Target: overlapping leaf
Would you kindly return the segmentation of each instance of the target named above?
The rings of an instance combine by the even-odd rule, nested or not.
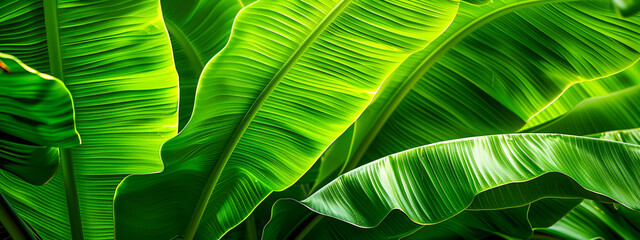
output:
[[[429,225],[445,221],[467,209],[495,209],[517,207],[543,197],[586,198],[608,201],[609,197],[633,209],[640,208],[640,200],[636,193],[640,185],[635,176],[639,169],[640,146],[598,139],[554,134],[514,134],[480,137],[444,142],[408,150],[373,162],[341,176],[302,202],[307,207],[320,214],[336,218],[361,227],[373,227],[379,224],[392,209],[399,209],[414,222]]]
[[[554,223],[577,205],[582,200],[571,200],[543,199],[521,207],[483,211],[465,211],[443,222],[432,225],[424,226],[411,221],[400,211],[391,211],[378,226],[370,228],[363,228],[329,217],[321,217],[297,202],[290,200],[281,200],[274,206],[273,217],[264,230],[263,239],[325,239],[406,239],[409,235],[411,239],[478,239],[483,236],[494,234],[516,238],[524,239],[531,236],[535,228],[547,227]]]
[[[162,20],[158,1],[75,1],[71,0],[43,1],[30,0],[22,1],[0,1],[0,48],[42,72],[47,73],[63,81],[73,96],[75,107],[77,129],[83,141],[81,146],[62,151],[62,169],[46,186],[34,187],[8,174],[1,174],[0,188],[18,213],[45,239],[71,239],[71,231],[77,239],[83,234],[88,239],[113,239],[113,216],[112,203],[116,186],[127,174],[156,172],[163,170],[158,152],[160,145],[167,139],[176,134],[177,124],[176,114],[178,93],[176,73],[171,55],[170,42]]]
[[[640,124],[636,121],[640,116],[640,111],[634,108],[639,104],[640,93],[634,90],[636,86],[626,90],[620,90],[623,94],[616,92],[588,100],[586,104],[578,105],[574,111],[567,112],[563,118],[569,119],[561,122],[562,126],[554,127],[557,122],[551,121],[546,126],[558,132],[571,132],[576,129],[583,129],[580,133],[584,134],[604,131],[613,129],[638,128]],[[303,213],[294,211],[298,208],[295,203],[281,203],[274,208],[274,218],[277,222],[265,230],[265,236],[280,232],[280,234],[294,233],[298,234],[301,228],[310,228],[310,236],[326,236],[322,234],[350,234],[344,232],[354,232],[355,236],[359,234],[372,234],[370,238],[381,238],[385,236],[394,236],[399,233],[409,234],[411,229],[419,228],[417,224],[404,223],[394,218],[384,220],[396,223],[390,225],[383,223],[379,226],[370,230],[366,231],[353,227],[332,218],[325,218],[314,227],[308,227],[314,214],[308,211]],[[520,193],[534,192],[546,196],[558,196],[558,192],[551,192],[547,190],[560,189],[566,194],[572,189],[572,196],[577,196],[582,189],[563,175],[559,175],[548,181],[558,186],[546,185],[546,189],[539,189],[537,184],[513,184],[502,187],[500,191],[491,191],[480,194],[475,197],[475,202],[469,208],[475,208],[479,205],[485,205],[479,208],[502,208],[508,204],[517,205],[526,203],[533,199],[521,199],[511,198],[506,202],[498,200],[504,196],[520,196]],[[455,233],[463,233],[459,237],[473,238],[487,235],[468,228],[467,223],[445,223],[447,231],[440,229],[423,229],[424,234],[416,234],[415,239],[426,239],[426,236],[441,237],[445,234],[450,237],[455,237]],[[629,130],[620,130],[589,135],[593,137],[637,144],[640,138],[639,131],[635,129]],[[553,220],[554,212],[550,211],[544,216]],[[567,211],[558,211],[555,216],[562,216]],[[496,232],[504,235],[508,228]],[[576,124],[578,128],[565,128],[567,126]],[[302,227],[297,226],[292,222],[301,222]],[[582,113],[576,117],[574,112]],[[590,198],[595,199],[599,196],[590,196]],[[295,216],[290,219],[283,216]],[[598,199],[605,202],[607,199]],[[585,123],[595,123],[586,125]]]
[[[424,47],[448,26],[458,9],[458,2],[445,0],[429,1],[395,1],[387,2],[362,0],[358,1],[259,1],[243,9],[236,18],[228,45],[208,63],[199,83],[193,115],[189,123],[178,136],[163,145],[162,154],[166,167],[163,173],[129,177],[119,186],[115,202],[116,234],[119,239],[168,238],[180,235],[188,239],[218,238],[242,221],[272,191],[285,189],[298,179],[318,157],[356,118],[368,104],[382,82],[408,55]]]
[[[592,201],[586,200],[564,218],[550,228],[539,230],[564,239],[636,239],[640,238],[640,232],[638,224],[640,221],[640,213],[623,207],[616,208],[610,204],[605,204]]]
[[[582,135],[595,134],[607,131],[630,129],[640,127],[640,120],[638,117],[640,114],[640,106],[639,102],[640,92],[640,84],[630,88],[614,92],[600,97],[588,99],[582,102],[565,114],[544,124],[525,130],[529,132],[560,132],[570,134]]]
[[[619,91],[633,87],[640,84],[640,64],[639,62],[622,72],[612,76],[592,81],[581,82],[573,85],[569,88],[560,96],[534,116],[529,119],[521,131],[537,126],[559,117],[577,106],[586,100],[592,98],[601,97]]]
[[[224,47],[228,40],[233,22],[237,13],[247,3],[237,0],[220,0],[210,1],[188,0],[162,0],[161,3],[164,20],[171,39],[173,52],[176,68],[179,74],[180,92],[179,115],[179,131],[187,123],[192,113],[197,83],[200,76],[207,62]]]
[[[637,15],[630,18],[620,18],[609,6],[609,1],[506,1],[494,1],[483,6],[461,5],[461,12],[443,35],[425,49],[411,56],[389,78],[372,104],[356,122],[352,140],[352,144],[346,169],[350,169],[358,165],[395,152],[429,143],[474,136],[514,132],[524,126],[526,121],[548,105],[570,86],[581,81],[597,79],[619,72],[637,61],[640,56],[640,19]]]
[[[0,53],[0,59],[8,68],[8,73],[0,71],[0,131],[31,142],[45,146],[68,147],[77,146],[80,142],[80,138],[75,130],[72,99],[69,92],[62,82],[46,74],[41,73],[26,65],[16,58],[8,54]]]
[[[0,53],[0,60],[7,72],[0,72],[0,135],[0,168],[10,172],[32,184],[42,185],[53,177],[58,168],[58,147],[72,147],[77,145],[81,142],[75,128],[72,98],[62,82],[48,75],[38,72],[11,55]]]
[[[622,206],[617,207],[610,204],[601,203],[589,200],[586,200],[569,213],[567,216],[549,228],[543,229],[539,231],[551,234],[558,237],[569,239],[593,239],[597,238],[608,239],[636,239],[640,237],[640,231],[638,223],[640,223],[640,212],[631,210]],[[592,135],[592,137],[635,144],[640,144],[640,129],[625,130],[606,132]]]

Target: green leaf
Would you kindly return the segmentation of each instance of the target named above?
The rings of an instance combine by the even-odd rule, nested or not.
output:
[[[426,48],[407,59],[389,78],[382,87],[374,101],[357,121],[352,150],[346,170],[386,155],[424,144],[467,137],[515,132],[522,127],[529,118],[548,105],[570,86],[582,81],[597,79],[614,74],[630,66],[640,58],[640,16],[624,19],[620,18],[610,9],[608,0],[582,1],[536,1],[500,0],[483,6],[461,5],[460,12],[452,24],[442,35]]]
[[[640,1],[636,0],[611,0],[616,10],[620,15],[624,17],[628,17],[640,12]]]
[[[491,0],[467,0],[463,1],[465,2],[476,5],[481,5],[485,4],[490,3],[493,1]]]
[[[318,160],[319,163],[317,163],[304,175],[306,176],[314,173],[314,168],[318,169],[313,186],[310,192],[315,192],[316,188],[323,186],[337,176],[338,170],[342,171],[342,168],[346,167],[345,163],[347,163],[353,150],[354,135],[358,121],[346,130],[325,152]]]
[[[2,135],[0,139],[0,168],[12,173],[31,184],[42,185],[49,181],[54,175],[58,168],[58,147],[70,147],[77,146],[81,141],[75,128],[73,106],[72,100],[69,92],[61,81],[50,76],[39,72],[26,65],[16,58],[8,54],[0,53],[0,62],[6,68],[6,72],[0,72],[0,127]]]
[[[0,59],[8,68],[10,73],[0,72],[0,128],[2,132],[40,145],[47,146],[63,147],[67,148],[76,146],[80,144],[80,138],[75,129],[72,99],[70,93],[61,81],[51,76],[39,72],[28,66],[13,56],[0,52]]]
[[[464,238],[472,238],[476,235],[484,236],[488,232],[514,238],[527,238],[531,235],[534,228],[548,227],[561,218],[580,202],[580,200],[551,199],[539,200],[539,196],[568,198],[578,196],[591,198],[609,202],[610,200],[594,194],[585,193],[583,188],[564,175],[549,173],[527,182],[507,184],[499,188],[483,192],[476,195],[472,204],[468,206],[467,210],[452,218],[435,224],[424,226],[411,221],[403,214],[391,212],[380,224],[372,228],[360,228],[333,218],[325,217],[320,220],[313,227],[312,223],[319,215],[296,206],[302,204],[296,201],[281,200],[274,206],[271,221],[265,229],[265,239],[276,239],[293,238],[297,233],[299,238],[302,232],[306,232],[307,238],[315,238],[322,239],[328,235],[344,235],[340,238],[355,238],[364,234],[366,238],[381,239],[391,236],[399,237],[405,237],[419,230],[422,239],[437,239],[452,238],[464,228]],[[523,216],[519,215],[520,211],[512,208],[519,208],[524,206],[528,215]],[[521,192],[535,192],[538,194],[530,195],[518,198]],[[544,189],[539,189],[540,183],[551,183]],[[512,222],[508,219],[519,219]],[[534,211],[528,210],[530,205]],[[433,236],[428,238],[424,236]]]
[[[640,213],[624,207],[617,209],[610,204],[605,204],[592,201],[586,200],[572,211],[565,217],[549,228],[538,230],[565,239],[636,239],[640,238],[640,224]]]
[[[602,132],[625,129],[640,128],[640,99],[640,85],[636,85],[632,87],[595,98],[588,99],[582,102],[565,114],[544,124],[539,125],[530,129],[524,131],[528,132],[560,132],[570,134],[583,135],[596,134]]]
[[[592,81],[581,82],[573,85],[555,100],[535,115],[528,120],[522,131],[550,121],[570,111],[578,105],[586,100],[603,96],[638,85],[640,84],[640,62],[625,70],[615,75]]]
[[[25,224],[23,220],[18,216],[4,197],[0,194],[0,237],[3,239],[14,239],[18,240],[27,239],[36,239],[36,237],[29,226]]]
[[[558,199],[551,198],[547,199],[542,199],[522,207],[488,211],[466,211],[440,224],[425,226],[418,231],[402,239],[453,239],[457,238],[468,239],[480,239],[489,234],[497,235],[503,238],[530,239],[534,230],[543,227],[547,227],[558,221],[562,217],[579,204],[582,200],[578,199]],[[521,212],[525,213],[524,217]]]
[[[173,0],[161,0],[163,17],[171,40],[175,63],[179,76],[180,92],[179,115],[179,130],[183,129],[191,116],[198,80],[207,62],[224,47],[228,40],[235,15],[244,5],[240,0],[220,0],[208,1],[186,0],[177,1]]]
[[[640,145],[640,129],[630,129],[628,130],[621,130],[611,131],[590,135],[590,137],[591,137],[616,141],[624,142],[632,144]]]
[[[226,47],[209,62],[200,79],[192,118],[180,134],[163,145],[162,154],[165,170],[158,174],[127,177],[119,187],[115,201],[116,234],[119,239],[168,238],[179,235],[187,239],[200,239],[219,238],[249,215],[256,206],[273,191],[283,190],[291,185],[306,172],[326,148],[351,125],[369,103],[382,82],[409,54],[423,48],[448,26],[458,10],[458,1],[443,0],[415,2],[409,1],[320,1],[311,3],[294,1],[259,1],[243,9],[236,18],[229,42]]]
[[[546,197],[575,198],[588,198],[608,202],[610,198],[633,209],[640,209],[640,199],[636,193],[640,188],[640,184],[634,176],[640,169],[640,146],[606,140],[557,134],[510,134],[479,137],[444,142],[411,149],[370,163],[341,176],[300,203],[316,212],[362,227],[375,227],[394,209],[399,209],[415,223],[426,225],[436,224],[458,215],[465,210],[486,210],[518,207]],[[538,222],[537,226],[551,223]]]
[[[296,183],[297,184],[281,192],[274,192],[268,197],[252,212],[251,216],[244,221],[243,224],[239,225],[224,235],[222,239],[226,239],[230,240],[235,239],[262,239],[263,231],[270,219],[272,207],[278,200],[285,198],[303,199],[307,197],[307,189],[304,189],[302,184]],[[248,231],[250,228],[254,228],[255,232]],[[252,216],[253,218],[253,222],[249,221]],[[294,223],[298,225],[298,222]]]
[[[0,139],[0,168],[13,174],[22,179],[28,183],[36,185],[42,185],[48,182],[55,174],[58,169],[59,161],[59,153],[58,148],[38,145],[16,138],[11,138],[10,135]]]
[[[538,230],[540,231],[563,238],[586,239],[602,238],[603,239],[635,239],[640,238],[640,224],[640,213],[624,207],[615,208],[612,204],[607,204],[586,200],[578,206],[557,223],[548,228]],[[606,132],[592,135],[592,137],[634,144],[640,144],[640,129],[632,129],[628,130],[623,130]]]
[[[127,174],[157,172],[162,170],[162,163],[158,153],[161,144],[167,139],[175,135],[177,127],[177,76],[171,56],[170,41],[161,17],[158,1],[95,1],[49,0],[44,1],[28,0],[11,0],[0,2],[0,49],[17,57],[34,68],[47,73],[63,81],[74,98],[77,130],[82,137],[82,146],[61,150],[62,169],[46,186],[35,187],[7,174],[0,174],[0,189],[17,212],[45,239],[92,239],[112,239],[114,235],[113,211],[112,206],[116,186]]]
[[[400,211],[391,211],[380,224],[372,228],[361,228],[345,222],[329,217],[321,217],[317,220],[319,216],[296,201],[290,200],[279,200],[273,208],[273,217],[264,230],[263,239],[323,239],[454,239],[458,238],[471,239],[493,234],[524,239],[532,235],[534,228],[550,226],[581,202],[581,200],[542,199],[527,205],[513,208],[484,211],[465,211],[443,222],[432,225],[424,226],[411,221]],[[299,226],[305,224],[312,224],[313,221],[317,221],[311,229],[307,228],[307,233]]]

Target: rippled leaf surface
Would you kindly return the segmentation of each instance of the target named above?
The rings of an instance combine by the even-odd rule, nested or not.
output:
[[[113,200],[116,186],[127,174],[157,172],[162,170],[162,163],[158,153],[160,145],[167,139],[175,135],[177,127],[176,114],[178,92],[176,71],[171,56],[170,41],[161,17],[158,1],[76,1],[72,0],[44,1],[29,0],[23,1],[10,0],[0,2],[0,49],[19,58],[34,69],[60,79],[70,91],[74,101],[77,129],[82,138],[82,145],[62,151],[62,169],[46,186],[34,187],[8,174],[2,174],[0,184],[3,193],[18,213],[45,239],[71,239],[71,232],[77,239],[83,234],[86,239],[110,239],[114,238],[113,215]],[[71,189],[75,184],[77,193]]]
[[[162,0],[161,3],[164,21],[170,35],[175,63],[179,76],[180,95],[179,110],[179,131],[183,128],[191,117],[198,80],[208,61],[227,44],[234,19],[241,8],[248,4],[238,0],[215,0],[211,1],[189,0]]]
[[[501,0],[479,6],[462,4],[458,16],[442,35],[426,48],[407,59],[387,80],[372,103],[355,124],[355,133],[347,136],[350,140],[336,142],[351,142],[347,169],[405,149],[446,140],[485,135],[516,132],[524,126],[528,120],[558,98],[567,88],[580,82],[602,78],[619,72],[635,63],[640,57],[640,32],[639,17],[622,18],[612,11],[607,0],[585,1],[517,1]],[[620,90],[635,84],[627,84],[616,89]],[[564,112],[556,111],[554,118]]]
[[[639,169],[640,146],[631,144],[568,135],[548,134],[512,134],[471,138],[434,144],[409,150],[372,162],[343,175],[300,203],[320,214],[332,217],[362,227],[375,227],[394,209],[399,209],[414,222],[425,225],[440,223],[460,214],[464,210],[496,209],[517,207],[544,197],[589,198],[608,202],[610,198],[633,209],[640,207],[640,200],[635,193],[640,186],[635,176]]]
[[[81,143],[75,128],[73,105],[70,94],[62,82],[46,74],[41,73],[23,63],[18,59],[8,54],[0,53],[0,61],[7,70],[0,73],[0,134],[0,168],[16,175],[31,184],[42,185],[51,179],[57,171],[59,159],[57,147],[74,147]]]
[[[188,239],[218,238],[242,221],[271,191],[282,190],[293,184],[315,161],[324,150],[350,125],[369,103],[383,80],[410,54],[423,48],[447,27],[457,12],[459,2],[446,0],[426,1],[392,1],[388,2],[360,0],[356,1],[259,1],[243,9],[236,18],[228,45],[208,63],[200,79],[193,115],[189,123],[179,135],[163,145],[162,152],[165,169],[161,174],[130,176],[119,186],[115,202],[116,234],[119,239],[168,238],[180,235]]]

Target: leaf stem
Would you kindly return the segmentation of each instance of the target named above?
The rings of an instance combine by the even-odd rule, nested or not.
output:
[[[77,190],[75,175],[71,153],[71,149],[60,149],[60,154],[63,177],[67,201],[69,218],[70,220],[71,234],[73,240],[80,240],[84,239],[83,235],[83,231],[80,211]]]
[[[48,55],[49,53],[50,71],[51,75],[63,81],[64,81],[63,76],[62,58],[61,53],[58,21],[57,0],[44,0],[44,11],[46,31],[47,41]]]
[[[81,217],[79,207],[79,203],[74,170],[72,158],[71,149],[60,149],[60,161],[63,173],[63,178],[65,189],[72,239],[75,240],[80,240],[84,239]],[[49,57],[51,75],[58,78],[64,83],[65,81],[63,71],[61,48],[58,20],[58,4],[57,0],[44,0],[44,11],[48,51]]]
[[[12,239],[17,240],[35,240],[36,238],[30,230],[16,213],[7,201],[5,197],[0,193],[0,222],[8,232]]]
[[[184,232],[184,236],[185,240],[192,240],[194,237],[205,210],[220,176],[231,156],[235,148],[264,103],[289,71],[318,37],[349,4],[352,0],[343,0],[334,7],[331,11],[316,27],[298,47],[280,69],[269,82],[265,88],[260,94],[236,128],[230,137],[221,153],[220,158],[218,162],[207,179],[207,182]]]

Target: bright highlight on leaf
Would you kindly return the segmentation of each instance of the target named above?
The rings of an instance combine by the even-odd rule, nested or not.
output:
[[[129,174],[157,172],[163,170],[158,150],[163,142],[176,134],[178,89],[176,73],[171,54],[170,42],[162,20],[158,1],[94,1],[46,0],[10,0],[0,2],[0,51],[13,55],[32,68],[61,80],[74,98],[76,130],[82,138],[82,145],[76,147],[64,145],[60,152],[60,168],[54,178],[44,186],[33,186],[8,174],[0,174],[0,189],[16,213],[44,239],[114,239],[113,201],[115,190],[120,181]],[[20,123],[32,127],[36,133],[62,135],[62,131],[46,129],[55,126],[53,121],[40,125],[24,120]],[[44,104],[54,104],[44,95],[35,95],[30,102]],[[59,115],[67,109],[60,107],[44,108]],[[11,82],[35,87],[24,80]],[[22,117],[27,117],[35,111],[17,114]],[[13,76],[17,68],[10,66],[13,72],[5,76]],[[46,80],[63,87],[58,80]],[[2,89],[2,94],[10,93]]]
[[[159,174],[128,177],[118,188],[115,211],[117,237],[128,239],[151,238],[169,238],[179,234],[187,239],[213,237],[220,237],[248,216],[255,207],[273,191],[283,190],[292,184],[307,170],[330,143],[351,124],[368,104],[381,83],[408,55],[424,47],[432,41],[450,24],[458,9],[458,2],[442,0],[425,2],[399,1],[388,2],[370,1],[332,1],[304,2],[260,1],[244,8],[236,18],[229,42],[225,48],[208,63],[200,79],[193,115],[189,123],[178,136],[163,145],[162,156],[166,169]],[[146,221],[142,213],[164,212],[152,221]],[[158,230],[157,225],[171,225]]]
[[[16,239],[251,239],[592,239],[635,239],[639,237],[640,144],[640,2],[633,0],[150,0],[137,1],[0,0],[0,173],[0,237]]]

